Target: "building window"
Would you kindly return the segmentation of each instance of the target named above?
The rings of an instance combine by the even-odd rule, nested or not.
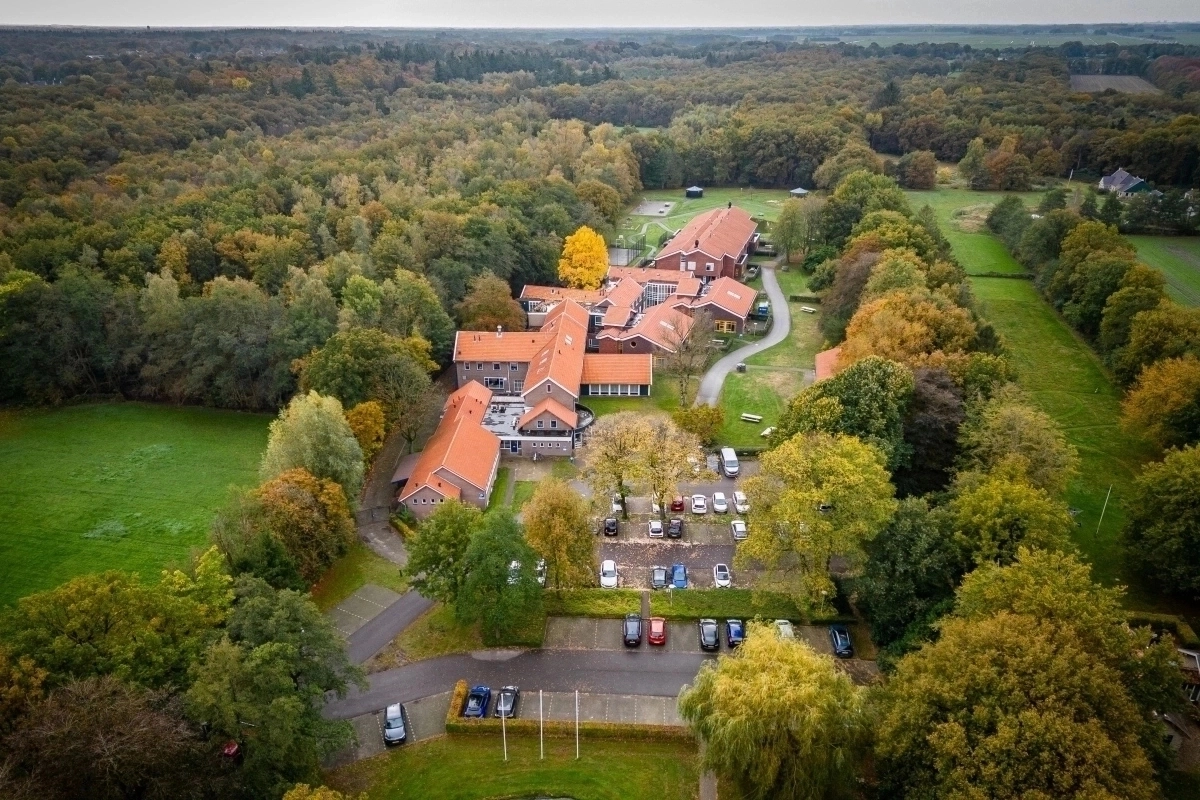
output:
[[[482,371],[484,367],[482,362],[477,362],[476,367],[477,370]]]
[[[500,363],[493,363],[493,368],[492,366],[493,371],[500,371],[501,367]]]
[[[514,388],[515,392],[519,393],[523,392],[524,382],[523,380],[516,380],[514,383]]]
[[[720,320],[715,323],[715,330],[719,332],[730,333],[734,333],[736,330],[736,325],[734,322],[726,320]]]
[[[544,421],[542,420],[538,420],[536,427],[541,430],[544,426]]]
[[[550,428],[552,429],[556,429],[557,427],[557,420],[550,420]]]
[[[497,389],[504,390],[506,380],[504,378],[496,377],[489,377],[484,377],[484,386],[490,389]]]
[[[518,363],[516,362],[510,362],[509,367],[510,371],[517,371],[518,369]]]
[[[553,392],[552,391],[552,385],[548,383],[547,382],[546,389],[547,393]]]
[[[714,264],[710,262],[711,263],[707,263],[706,267],[708,272],[713,272],[714,270]]]
[[[471,370],[471,366],[470,363],[465,363],[464,366],[464,370],[469,371]]]
[[[631,348],[636,348],[637,346],[637,342],[635,341],[630,341],[630,343],[629,343]]]

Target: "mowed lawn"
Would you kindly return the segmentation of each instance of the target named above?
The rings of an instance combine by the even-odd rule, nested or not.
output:
[[[386,754],[348,766],[326,776],[328,785],[353,796],[365,791],[369,800],[481,800],[485,798],[572,798],[578,800],[692,800],[697,796],[699,779],[698,756],[695,745],[670,742],[636,742],[583,739],[577,761],[573,738],[545,738],[545,760],[540,760],[538,737],[508,736],[508,762],[504,761],[500,735],[452,735],[401,747]]]
[[[743,209],[751,215],[771,221],[777,218],[782,203],[791,196],[786,189],[759,189],[747,187],[705,188],[704,197],[696,199],[684,198],[684,189],[646,190],[630,210],[642,200],[671,202],[675,204],[667,216],[636,216],[627,212],[621,221],[617,233],[629,237],[645,232],[647,245],[658,245],[668,233],[675,233],[697,214],[717,208],[725,207],[730,203]]]
[[[213,514],[228,498],[230,486],[247,487],[257,484],[257,468],[267,440],[268,415],[125,403],[87,405],[51,410],[12,410],[0,412],[0,605],[9,605],[23,595],[53,587],[76,574],[114,569],[136,570],[152,580],[163,566],[184,563],[191,549],[204,543]]]
[[[1168,294],[1179,303],[1191,306],[1200,306],[1200,237],[1138,236],[1127,236],[1136,248],[1139,260],[1162,271],[1166,277]]]
[[[974,191],[967,189],[940,188],[932,191],[907,191],[906,195],[914,211],[927,204],[935,211],[944,234],[952,246],[954,252],[968,274],[993,273],[1020,274],[1027,271],[1009,255],[1002,242],[994,236],[988,235],[985,223],[987,214],[991,207],[1008,193]],[[1035,207],[1040,197],[1039,192],[1013,193],[1023,199],[1027,206]]]

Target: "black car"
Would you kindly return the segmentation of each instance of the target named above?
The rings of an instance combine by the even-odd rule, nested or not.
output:
[[[850,634],[846,626],[838,624],[830,626],[829,633],[834,653],[838,658],[853,658],[854,652]]]
[[[720,644],[718,628],[716,620],[707,618],[699,620],[699,641],[701,649],[707,651],[715,651],[719,649]]]
[[[518,687],[514,686],[503,686],[497,694],[493,714],[496,717],[504,717],[510,719],[515,716],[517,705],[519,701],[520,691]]]
[[[741,644],[744,639],[745,633],[744,624],[742,620],[736,619],[726,619],[726,638],[728,647],[732,649]]]
[[[668,569],[662,566],[656,566],[652,568],[651,574],[650,587],[654,590],[666,589],[670,581],[670,575]]]
[[[623,627],[623,641],[626,646],[635,647],[640,646],[642,639],[642,631],[643,623],[639,614],[631,613],[624,618]]]
[[[603,533],[607,536],[614,536],[618,535],[618,519],[611,517],[603,520]]]
[[[683,531],[683,519],[675,518],[668,521],[667,532],[667,537],[669,538],[678,539],[682,537]]]

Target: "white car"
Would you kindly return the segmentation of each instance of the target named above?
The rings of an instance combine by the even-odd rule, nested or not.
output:
[[[777,634],[780,638],[793,640],[796,638],[793,626],[789,620],[779,619],[774,622]]]
[[[509,566],[508,584],[513,585],[517,584],[520,579],[521,562],[517,560],[512,560]]]
[[[651,519],[648,524],[648,535],[652,538],[662,538],[664,534],[664,529],[662,521],[657,519]]]
[[[612,498],[611,507],[611,513],[614,515],[620,515],[623,511],[623,507],[620,495],[615,493]]]
[[[735,541],[740,541],[744,540],[748,537],[748,533],[746,523],[740,519],[733,519],[731,523],[732,536]]]
[[[722,563],[718,563],[713,567],[714,584],[716,588],[730,588],[732,577],[728,566]]]
[[[713,496],[712,503],[714,513],[727,513],[729,509],[727,500],[723,492],[716,492]]]
[[[618,576],[615,561],[611,560],[604,560],[601,565],[600,574],[600,583],[602,588],[616,588],[618,584]]]
[[[733,494],[733,502],[736,513],[745,514],[749,512],[750,508],[748,500],[745,494],[740,491],[735,491]]]
[[[691,510],[693,514],[707,514],[707,499],[705,495],[697,494],[692,496],[691,501]]]

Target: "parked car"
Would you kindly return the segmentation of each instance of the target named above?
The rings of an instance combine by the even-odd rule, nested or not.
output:
[[[547,571],[545,559],[539,559],[536,566],[536,572],[535,570],[536,579],[540,586],[545,587],[547,578]]]
[[[735,519],[731,521],[731,528],[733,539],[736,541],[742,541],[746,539],[748,535],[746,523],[740,519]]]
[[[621,497],[619,494],[614,493],[611,502],[611,513],[614,515],[618,515],[622,513],[624,509]]]
[[[664,527],[662,521],[657,519],[653,519],[648,522],[648,535],[652,538],[662,538],[664,534]]]
[[[685,499],[683,495],[677,495],[673,497],[670,506],[670,510],[673,512],[681,512],[685,510]]]
[[[656,500],[652,500],[651,505],[651,513],[657,516],[661,515],[661,508]]]
[[[519,687],[513,686],[505,686],[498,692],[494,709],[493,716],[511,719],[515,717],[520,692]]]
[[[715,619],[704,618],[699,620],[699,641],[701,649],[707,651],[714,651],[719,649],[720,643],[717,623]]]
[[[744,514],[749,513],[750,508],[748,500],[744,492],[740,491],[735,491],[733,494],[733,503],[735,512],[739,514]]]
[[[681,563],[677,563],[672,566],[671,571],[671,578],[672,586],[676,589],[686,589],[688,584],[687,581],[687,569],[685,565]]]
[[[683,520],[678,518],[673,518],[668,522],[667,533],[667,538],[677,539],[681,538],[683,533]]]
[[[851,658],[855,655],[850,634],[846,626],[840,624],[836,624],[829,627],[829,633],[834,653],[839,658]]]
[[[642,638],[642,619],[639,614],[631,613],[626,615],[623,622],[623,641],[625,646],[634,647],[640,646]]]
[[[714,566],[713,570],[714,586],[717,588],[729,588],[731,585],[732,577],[728,566],[723,563],[719,563]]]
[[[794,629],[790,621],[783,619],[778,619],[774,622],[778,637],[785,639],[794,639],[796,638]]]
[[[487,711],[491,696],[491,691],[489,687],[480,685],[472,688],[467,697],[462,714],[463,717],[470,718],[483,718],[487,716]]]
[[[603,520],[603,533],[607,536],[616,536],[618,533],[618,520],[614,517],[610,517]]]
[[[654,590],[665,589],[669,582],[669,574],[667,568],[662,566],[654,566],[651,571],[650,587]]]
[[[521,562],[517,560],[510,561],[508,576],[508,584],[513,585],[517,584],[520,579]]]
[[[403,704],[397,704],[390,705],[385,708],[382,736],[385,746],[397,745],[405,742],[407,737],[405,725]]]
[[[602,588],[616,588],[618,584],[618,576],[615,561],[610,559],[602,561],[600,572],[600,583]]]
[[[743,620],[737,619],[728,619],[726,622],[726,639],[728,647],[734,648],[740,645],[744,639],[745,633]]]
[[[707,499],[705,495],[697,494],[692,496],[691,501],[691,510],[693,514],[706,514],[708,509],[707,506]]]
[[[654,617],[649,620],[648,642],[652,645],[665,645],[667,636],[666,619],[659,617]]]
[[[728,503],[726,497],[723,492],[715,492],[712,501],[713,513],[727,513],[729,509]]]

